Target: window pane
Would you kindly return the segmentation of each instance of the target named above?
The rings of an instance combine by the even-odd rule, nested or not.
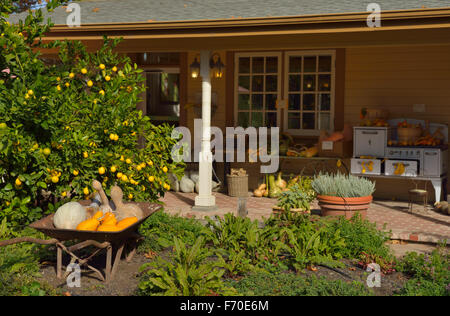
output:
[[[330,94],[320,94],[319,97],[320,110],[325,111],[330,111],[331,107],[331,103]]]
[[[330,113],[320,113],[320,120],[319,125],[320,123],[319,129],[324,130],[329,130],[330,128]]]
[[[238,85],[239,83],[238,92],[249,92],[250,86],[250,77],[248,76],[239,76]]]
[[[303,90],[306,91],[315,91],[315,75],[304,75],[303,78]]]
[[[316,95],[314,94],[304,94],[303,97],[303,110],[308,111],[314,111],[315,109],[315,101]]]
[[[275,112],[266,112],[266,117],[265,126],[270,127],[277,127],[277,113]]]
[[[289,59],[289,72],[293,73],[296,72],[298,73],[301,72],[301,67],[302,59],[301,57],[291,56]]]
[[[253,76],[252,79],[252,88],[253,92],[263,92],[263,84],[264,76]]]
[[[319,59],[319,72],[331,72],[331,63],[332,59],[331,56],[320,56]]]
[[[300,129],[300,113],[299,113],[291,112],[293,113],[288,113],[288,129]]]
[[[266,73],[277,73],[278,71],[278,57],[267,57],[266,60]]]
[[[266,92],[276,92],[278,87],[277,82],[277,76],[269,75],[267,76],[266,77]]]
[[[319,75],[319,90],[322,91],[330,91],[331,87],[331,75]]]
[[[249,110],[250,108],[250,98],[248,94],[240,94],[238,98],[238,109],[241,110]]]
[[[264,57],[254,57],[252,60],[252,73],[264,73]]]
[[[268,94],[264,97],[266,97],[265,109],[268,110],[272,110],[276,111],[277,110],[276,107],[277,95],[275,94]]]
[[[300,110],[300,94],[289,94],[289,100],[288,109],[291,110]]]
[[[263,95],[261,94],[253,94],[252,97],[252,110],[263,110]]]
[[[289,75],[289,91],[292,92],[300,92],[301,82],[301,76],[299,75]]]
[[[238,115],[238,122],[237,126],[241,127],[246,128],[249,126],[249,113],[247,112],[239,112]]]
[[[303,113],[302,128],[303,129],[315,129],[315,113]]]
[[[239,60],[239,73],[250,73],[250,58],[248,57],[240,57]]]
[[[263,123],[263,113],[261,112],[252,112],[252,122],[251,126],[254,127],[260,127],[264,126]]]
[[[304,72],[315,72],[317,71],[316,66],[316,58],[315,56],[312,56],[308,57],[304,57]]]

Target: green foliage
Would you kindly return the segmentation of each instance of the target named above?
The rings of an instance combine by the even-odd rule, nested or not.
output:
[[[209,250],[205,247],[203,237],[199,237],[190,249],[179,238],[174,237],[174,255],[173,262],[159,258],[155,262],[142,266],[141,271],[151,267],[145,273],[144,279],[139,285],[140,295],[166,295],[173,296],[232,295],[236,293],[233,288],[225,287],[222,281],[224,270],[218,268],[213,261],[206,260],[210,255]]]
[[[310,211],[310,204],[314,199],[314,195],[310,194],[309,192],[304,190],[300,185],[296,184],[291,186],[288,191],[283,191],[278,198],[278,202],[277,206],[281,207],[284,210],[288,212],[292,209],[301,209],[304,211]]]
[[[140,227],[140,233],[146,237],[144,242],[140,246],[140,250],[149,250],[158,251],[173,246],[173,236],[178,236],[176,237],[188,245],[192,245],[199,236],[202,235],[205,229],[204,226],[194,219],[189,219],[176,216],[172,216],[166,213],[162,209],[148,218]]]
[[[38,282],[40,265],[39,261],[49,257],[46,247],[34,244],[23,243],[8,246],[0,248],[0,296],[15,296],[19,295],[31,296],[56,295],[56,291],[46,284]],[[43,235],[30,229],[25,229],[21,235],[32,236],[38,238],[43,238]],[[7,238],[0,236],[0,240]]]
[[[389,247],[385,244],[390,238],[390,232],[386,232],[384,229],[380,230],[377,229],[376,224],[362,219],[360,215],[355,215],[352,219],[348,220],[342,217],[335,220],[330,220],[330,226],[335,230],[340,230],[341,236],[345,239],[346,247],[342,251],[343,256],[347,258],[360,258],[361,254],[365,253],[378,256],[387,259],[391,259],[393,256]]]
[[[169,189],[168,171],[180,176],[183,172],[182,165],[171,160],[171,149],[177,140],[171,138],[172,127],[167,125],[154,126],[136,107],[140,95],[144,90],[142,72],[127,56],[116,54],[114,49],[121,39],[105,39],[102,47],[92,54],[79,42],[56,41],[47,47],[59,50],[58,58],[50,65],[40,58],[38,49],[44,47],[38,40],[49,27],[43,23],[42,11],[36,10],[27,17],[24,23],[12,25],[0,18],[0,45],[2,52],[0,59],[0,70],[9,69],[0,73],[0,172],[2,179],[0,186],[0,220],[6,217],[10,226],[15,227],[27,224],[39,218],[50,202],[60,199],[83,199],[92,193],[91,183],[93,179],[99,180],[107,190],[117,181],[123,190],[126,199],[141,201],[155,201]]]
[[[353,176],[354,175],[332,174],[322,174],[322,173],[316,176],[311,184],[315,192],[319,195],[333,196],[340,197],[364,197],[372,195],[375,191],[375,183],[365,178]]]
[[[366,289],[363,284],[357,282],[347,283],[339,280],[333,281],[329,281],[324,278],[318,278],[314,276],[310,277],[305,277],[297,275],[293,273],[279,273],[275,274],[263,273],[254,273],[238,281],[229,281],[228,285],[233,287],[241,294],[247,296],[368,296],[374,294]]]
[[[450,255],[444,244],[434,250],[430,255],[418,254],[414,252],[408,254],[399,262],[397,269],[411,277],[400,291],[398,294],[410,296],[450,296]]]

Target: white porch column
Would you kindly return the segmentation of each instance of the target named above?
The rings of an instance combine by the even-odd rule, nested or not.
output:
[[[199,194],[196,196],[194,210],[204,210],[215,209],[215,196],[212,195],[212,163],[211,140],[211,90],[210,67],[209,60],[210,62],[210,51],[201,51],[200,73],[202,78],[202,129],[201,148],[199,160]]]

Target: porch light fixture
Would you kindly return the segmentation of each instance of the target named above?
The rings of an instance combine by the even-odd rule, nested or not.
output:
[[[218,55],[217,53],[213,55],[210,60],[210,68],[212,69],[213,75],[214,78],[219,79],[223,77],[224,70],[225,66],[221,60],[220,55]],[[214,59],[217,55],[217,60],[215,63]]]
[[[196,56],[194,60],[194,61],[190,66],[191,73],[191,77],[195,79],[196,78],[198,78],[200,74],[200,63],[198,61]]]
[[[210,66],[210,70],[212,70],[212,77],[218,79],[222,78],[224,73],[224,70],[225,66],[221,60],[220,56],[217,52],[211,56],[209,64]],[[190,65],[191,77],[195,79],[199,77],[200,75],[200,64],[197,58],[196,56],[192,64]]]

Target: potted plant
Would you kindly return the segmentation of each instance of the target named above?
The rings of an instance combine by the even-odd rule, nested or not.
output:
[[[321,211],[323,216],[344,216],[348,219],[352,218],[356,213],[360,213],[363,219],[366,217],[368,208],[373,199],[372,195],[375,190],[375,183],[365,178],[348,175],[338,174],[334,175],[324,174],[320,174],[319,176],[315,177],[312,183],[312,187],[317,194],[317,197]]]
[[[289,190],[282,192],[278,198],[278,202],[276,206],[273,207],[273,212],[275,215],[279,215],[283,212],[293,212],[310,213],[310,203],[314,200],[314,196],[304,190],[297,184],[291,186]]]

